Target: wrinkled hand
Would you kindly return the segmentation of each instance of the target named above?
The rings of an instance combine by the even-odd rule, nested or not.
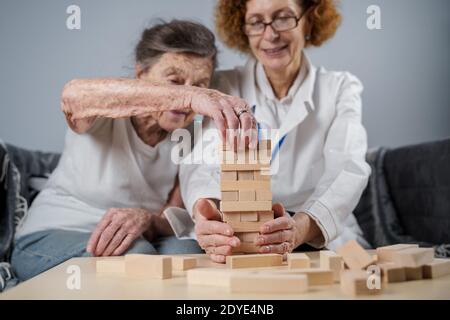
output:
[[[146,210],[142,209],[120,209],[112,208],[107,211],[90,237],[86,251],[95,256],[118,256],[123,254],[132,244],[139,237],[150,228],[152,214]]]
[[[205,199],[199,199],[195,206],[196,217],[195,231],[199,245],[201,246],[214,262],[221,263],[226,263],[226,256],[231,255],[233,248],[240,246],[240,240],[234,236],[234,233],[231,227],[227,224],[222,222],[222,216],[216,206],[212,201]]]
[[[227,142],[231,147],[231,144],[240,146],[244,146],[248,145],[251,149],[255,149],[257,145],[256,121],[247,103],[240,98],[227,95],[215,90],[197,88],[192,90],[190,102],[190,108],[196,113],[207,116],[213,119],[221,134],[222,140]],[[241,129],[239,138],[237,129]]]

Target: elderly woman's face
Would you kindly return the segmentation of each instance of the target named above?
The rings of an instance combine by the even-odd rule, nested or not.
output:
[[[157,63],[153,65],[150,69],[142,73],[138,72],[137,77],[142,80],[146,80],[158,85],[183,85],[200,87],[205,88],[209,87],[213,71],[213,62],[211,58],[182,53],[165,53],[159,59]],[[177,129],[186,127],[191,123],[195,114],[189,109],[184,111],[168,111],[152,113],[152,118],[156,120],[161,128],[168,132],[172,132]]]
[[[249,42],[251,50],[255,56],[266,68],[275,71],[282,71],[294,63],[298,60],[305,45],[304,29],[304,18],[299,22],[298,26],[291,30],[278,32],[268,25],[263,34],[259,35],[249,36]],[[247,10],[245,20],[246,24],[253,24],[259,22],[263,22],[268,23],[276,19],[290,18],[294,17],[298,19],[302,15],[302,10],[297,0],[249,0],[247,3]]]

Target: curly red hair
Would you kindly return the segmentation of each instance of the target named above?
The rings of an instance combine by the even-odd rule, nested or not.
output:
[[[215,19],[216,17],[216,29],[219,36],[226,45],[230,48],[238,50],[244,53],[251,52],[247,35],[243,32],[242,27],[245,21],[246,9],[246,4],[248,0],[219,0],[216,10]],[[338,12],[335,0],[298,0],[300,6],[305,10],[309,10],[305,17],[308,25],[308,30],[310,30],[309,39],[306,39],[306,47],[311,46],[320,46],[329,39],[333,37],[340,24],[342,19],[340,13]]]

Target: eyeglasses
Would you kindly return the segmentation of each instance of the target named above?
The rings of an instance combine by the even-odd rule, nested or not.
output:
[[[269,25],[277,32],[281,32],[288,31],[294,29],[298,26],[299,22],[303,17],[309,10],[307,10],[298,18],[294,16],[288,17],[278,17],[274,18],[271,22],[266,23],[262,21],[255,22],[249,23],[244,23],[243,28],[244,33],[248,36],[259,36],[263,34]]]

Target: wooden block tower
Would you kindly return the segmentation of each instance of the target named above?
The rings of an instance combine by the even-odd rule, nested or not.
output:
[[[274,214],[272,210],[272,197],[270,181],[271,141],[269,140],[259,141],[258,150],[250,150],[248,149],[236,152],[231,150],[224,144],[220,147],[221,171],[221,185],[222,199],[220,208],[224,215],[224,221],[230,225],[241,242],[241,246],[233,251],[233,253],[258,253],[259,249],[254,242],[259,233],[261,225],[270,220],[274,219]]]

